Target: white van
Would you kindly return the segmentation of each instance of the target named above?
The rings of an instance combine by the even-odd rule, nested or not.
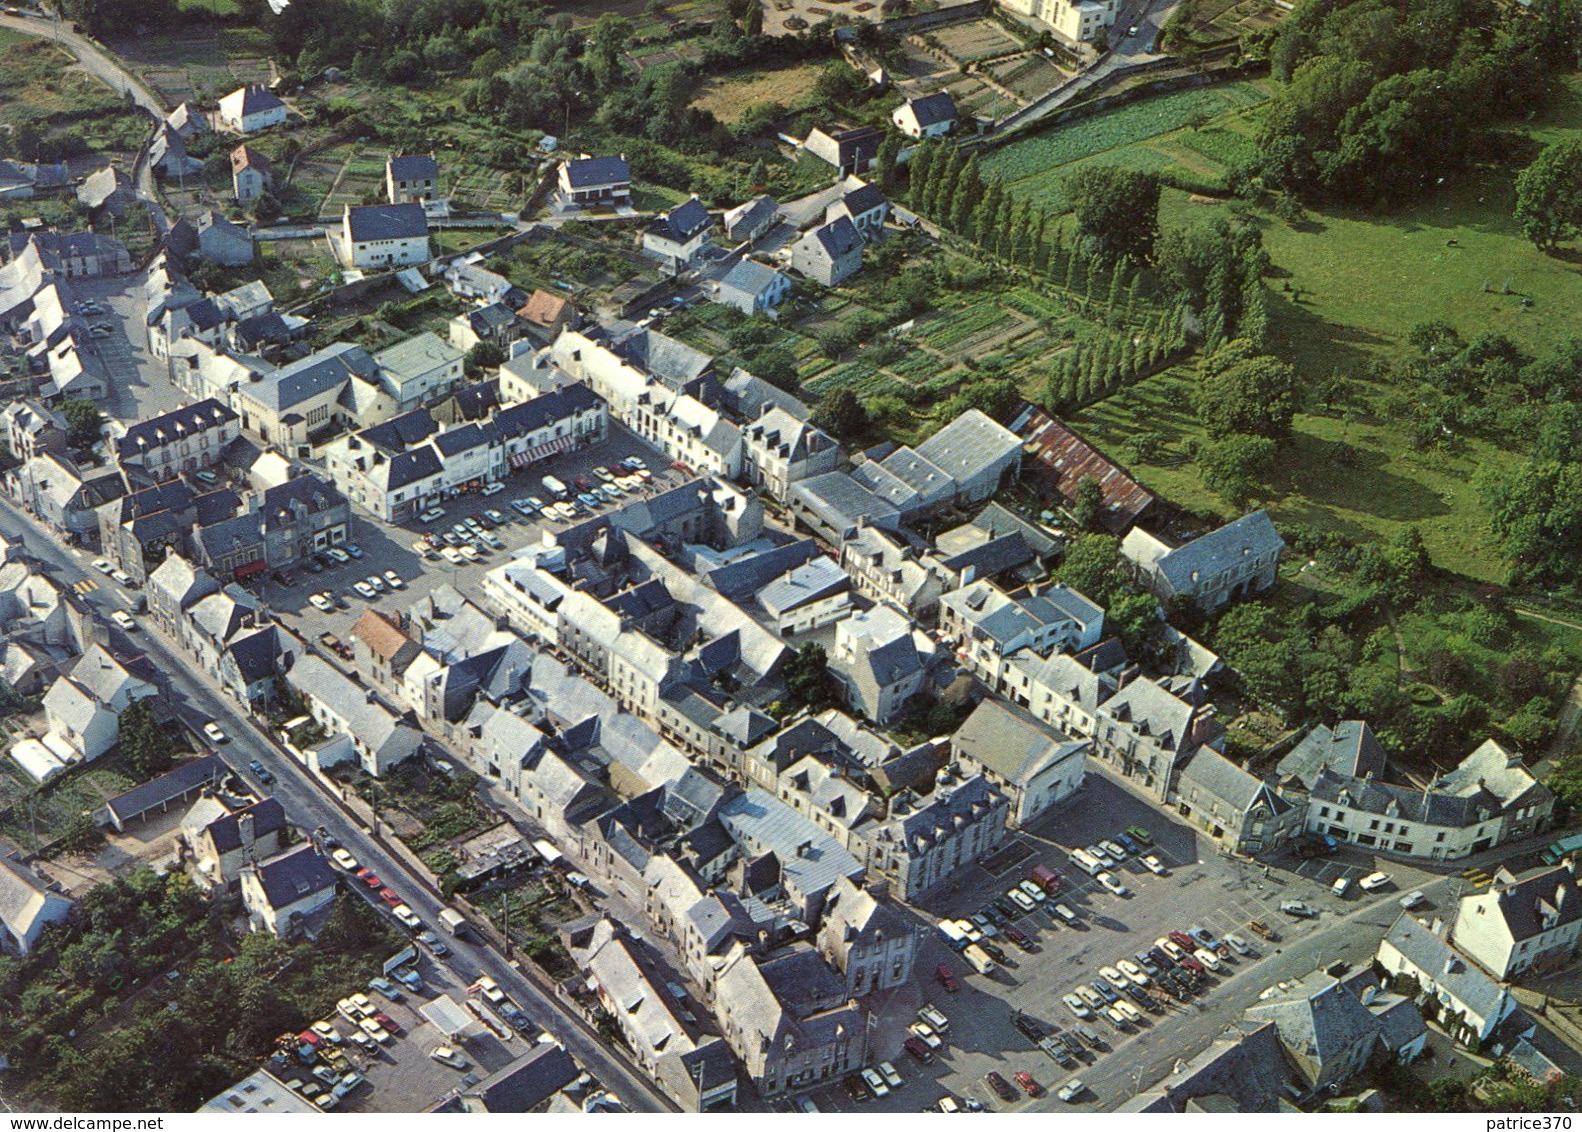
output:
[[[1104,870],[1103,864],[1095,857],[1083,849],[1075,849],[1070,852],[1071,860],[1092,877]]]
[[[1337,879],[1332,886],[1332,892],[1335,897],[1344,897],[1350,889],[1350,878],[1344,876]]]
[[[997,966],[993,959],[977,944],[970,944],[963,950],[963,956],[980,975],[991,975],[997,970]]]

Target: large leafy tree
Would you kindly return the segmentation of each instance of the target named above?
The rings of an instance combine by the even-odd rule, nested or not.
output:
[[[1479,475],[1477,483],[1495,537],[1508,562],[1512,582],[1543,585],[1565,584],[1575,580],[1578,547],[1582,545],[1582,464],[1567,460],[1535,459],[1511,472],[1501,472],[1490,466]]]
[[[1279,441],[1289,436],[1298,398],[1297,376],[1290,365],[1273,356],[1256,352],[1255,347],[1243,340],[1235,340],[1218,350],[1206,363],[1194,397],[1196,413],[1211,438],[1220,439],[1237,433]]]
[[[1153,174],[1111,166],[1096,165],[1083,168],[1066,178],[1065,189],[1068,201],[1076,218],[1078,236],[1088,251],[1109,263],[1122,258],[1141,264],[1151,260],[1158,231],[1159,181]]]
[[[1533,162],[1519,173],[1515,181],[1516,194],[1514,217],[1526,237],[1543,251],[1553,251],[1558,244],[1576,235],[1582,228],[1582,141],[1567,139],[1546,147]]]

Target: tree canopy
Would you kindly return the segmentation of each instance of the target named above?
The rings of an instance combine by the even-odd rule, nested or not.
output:
[[[1139,264],[1151,261],[1158,229],[1159,181],[1153,174],[1115,166],[1093,165],[1083,167],[1066,178],[1064,187],[1068,201],[1075,215],[1078,233],[1089,252],[1107,261],[1127,259]]]
[[[1526,237],[1547,253],[1582,230],[1582,143],[1574,139],[1566,139],[1547,146],[1534,161],[1519,173],[1515,181],[1516,197],[1513,215]]]

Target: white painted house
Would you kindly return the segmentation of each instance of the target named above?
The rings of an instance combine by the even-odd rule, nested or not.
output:
[[[283,124],[287,121],[287,108],[279,98],[260,84],[249,84],[221,98],[219,102],[219,123],[221,127],[243,134],[249,134]]]

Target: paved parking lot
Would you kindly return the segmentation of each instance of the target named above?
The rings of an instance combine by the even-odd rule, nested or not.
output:
[[[488,497],[471,492],[445,502],[445,518],[429,524],[414,521],[403,526],[384,524],[354,510],[350,541],[363,551],[363,557],[316,574],[302,568],[292,571],[294,582],[289,588],[264,575],[257,580],[262,597],[286,623],[312,641],[327,630],[345,640],[351,627],[369,605],[389,613],[407,610],[414,601],[448,584],[481,605],[483,574],[508,560],[515,551],[540,543],[546,530],[565,529],[570,523],[524,519],[509,507],[513,499],[548,498],[540,483],[543,475],[554,475],[571,485],[576,478],[593,479],[591,469],[598,465],[615,465],[633,454],[645,460],[654,478],[641,493],[624,497],[627,502],[679,485],[692,478],[669,466],[668,458],[613,422],[603,444],[543,461],[507,478],[504,490]],[[481,553],[478,562],[454,565],[442,559],[425,557],[414,551],[412,544],[430,531],[444,531],[467,516],[497,510],[508,521],[494,532],[505,548]],[[371,601],[354,593],[353,582],[393,569],[404,582],[404,589],[380,593]],[[331,590],[346,606],[325,614],[310,606],[308,594]],[[611,503],[601,508],[600,514],[609,514],[621,505]]]
[[[996,853],[992,870],[978,866],[916,910],[924,936],[916,977],[909,986],[879,997],[871,1061],[891,1060],[906,1079],[892,1108],[929,1107],[945,1094],[975,1098],[992,1110],[1066,1108],[1051,1092],[1074,1075],[1094,1086],[1071,1107],[1087,1110],[1111,1107],[1134,1088],[1139,1057],[1172,1038],[1155,1034],[1175,1022],[1215,1030],[1241,1009],[1217,1002],[1231,982],[1241,983],[1246,998],[1263,958],[1317,931],[1324,921],[1298,921],[1278,913],[1279,900],[1289,895],[1320,905],[1318,890],[1293,892],[1258,866],[1219,854],[1215,845],[1091,766],[1084,790],[1013,838],[1027,851]],[[1255,948],[1253,958],[1234,958],[1185,1004],[1166,1004],[1163,1015],[1147,1015],[1139,1029],[1122,1032],[1101,1018],[1086,1022],[1110,1045],[1075,1071],[1063,1069],[1011,1024],[1018,1010],[1045,1025],[1068,1029],[1078,1022],[1060,998],[1098,975],[1098,969],[1151,947],[1156,937],[1200,925],[1219,937],[1236,930]],[[1006,961],[992,977],[977,976],[933,929],[939,919],[968,916],[1027,876],[1034,864],[1044,864],[1062,877],[1060,896],[1083,920],[1076,928],[1055,925],[1043,911],[1023,915],[1014,922],[1033,940],[1035,950],[1026,953],[1001,938]],[[1112,870],[1133,895],[1117,898],[1068,860],[1065,851],[1111,837],[1133,823],[1148,829],[1169,875],[1155,876],[1134,859]],[[921,1065],[900,1049],[918,1006],[931,1001],[951,1018],[950,1041],[931,1065]],[[1002,1102],[982,1079],[991,1069],[1011,1081],[1015,1072],[1028,1071],[1049,1093],[1039,1099]],[[849,1112],[855,1104],[837,1087],[814,1094],[821,1109]],[[933,976],[940,963],[950,965],[962,987],[949,995]],[[1257,918],[1280,933],[1280,943],[1268,945],[1246,929]]]
[[[77,302],[95,300],[109,309],[104,313],[84,315],[90,325],[109,326],[109,336],[88,338],[89,364],[98,366],[105,373],[108,395],[100,406],[108,416],[125,421],[141,421],[173,409],[190,399],[169,381],[167,362],[154,357],[149,350],[142,295],[144,274],[112,278],[72,280],[72,293]]]

